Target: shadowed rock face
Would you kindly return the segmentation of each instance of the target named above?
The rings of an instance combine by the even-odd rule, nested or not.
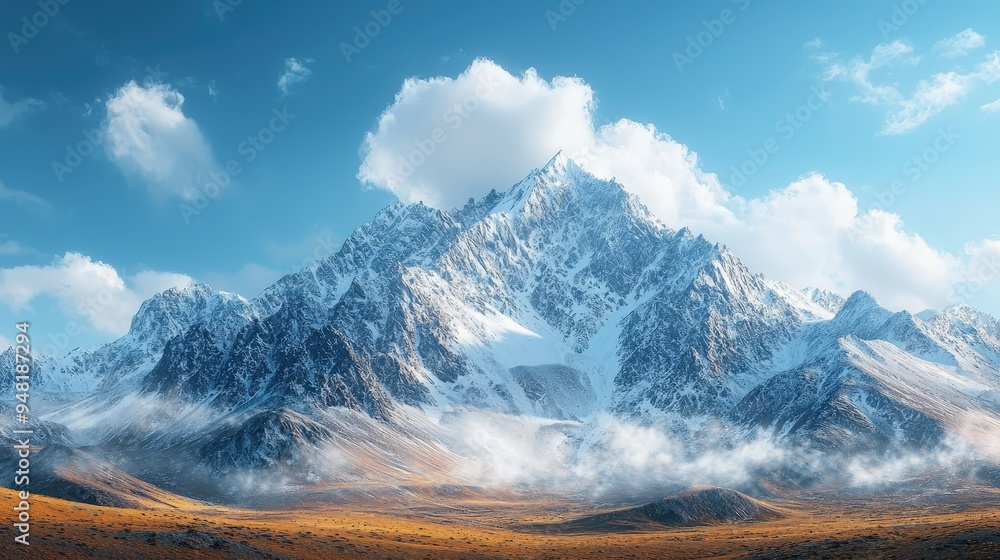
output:
[[[710,487],[696,487],[672,497],[668,497],[646,504],[585,517],[572,521],[555,525],[540,527],[534,529],[579,532],[627,531],[654,528],[658,526],[694,526],[730,523],[745,523],[772,520],[784,517],[780,511],[766,503],[731,489]]]
[[[565,420],[578,420],[593,411],[595,395],[587,377],[581,372],[561,364],[535,366],[518,366],[510,370],[517,383],[531,400],[537,402],[546,415],[551,418]]]
[[[82,451],[59,445],[50,445],[32,455],[30,492],[57,498],[102,506],[140,509],[164,505],[177,498],[171,494],[131,476],[107,462]]]
[[[221,429],[200,448],[199,453],[212,469],[223,473],[234,467],[251,468],[275,468],[280,465],[296,461],[300,450],[312,448],[332,438],[329,429],[294,411],[285,409],[263,411],[253,416],[240,425]]]
[[[782,517],[778,511],[765,503],[734,490],[723,488],[705,488],[688,491],[676,497],[666,498],[634,509],[634,513],[646,518],[653,522],[665,525],[700,525],[717,523],[762,521]]]

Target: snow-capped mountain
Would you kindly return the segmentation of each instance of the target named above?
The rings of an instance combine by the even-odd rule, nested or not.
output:
[[[91,351],[75,348],[60,358],[35,353],[32,371],[32,391],[35,396],[47,399],[65,400],[100,392],[115,392],[127,388],[159,362],[166,344],[197,324],[209,325],[226,344],[256,313],[251,304],[240,296],[224,292],[214,292],[209,286],[196,284],[181,288],[172,288],[151,298],[142,304],[132,321],[128,333],[121,338]],[[0,354],[0,362],[6,366],[13,363],[12,348]]]
[[[886,310],[864,291],[845,298],[815,289],[797,290],[752,272],[729,250],[689,231],[667,229],[617,183],[594,178],[561,153],[519,183],[447,213],[418,204],[389,206],[353,233],[335,255],[279,280],[252,301],[197,285],[163,292],[143,304],[126,336],[91,352],[76,350],[61,358],[37,357],[37,387],[55,402],[44,417],[84,443],[114,447],[116,453],[175,450],[217,470],[263,467],[300,459],[309,448],[336,446],[340,457],[369,457],[383,450],[394,464],[434,464],[429,455],[457,460],[464,443],[443,427],[456,411],[480,411],[492,418],[529,419],[574,451],[594,444],[604,418],[654,428],[694,450],[718,441],[745,441],[764,433],[776,441],[842,454],[936,447],[974,419],[977,426],[1000,426],[1000,324],[965,305],[915,316]]]

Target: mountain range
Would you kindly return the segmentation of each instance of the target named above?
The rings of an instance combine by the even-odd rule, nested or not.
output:
[[[1000,433],[1000,322],[964,304],[915,314],[887,310],[865,291],[845,297],[819,289],[797,289],[755,273],[727,248],[690,231],[668,229],[617,182],[597,179],[561,153],[519,183],[447,212],[418,204],[389,206],[351,234],[337,253],[274,283],[252,300],[197,284],[162,292],[142,304],[125,336],[98,348],[35,358],[32,400],[41,417],[35,428],[38,443],[83,451],[146,483],[201,496],[230,495],[333,481],[433,481],[470,484],[576,484],[581,487],[654,484],[738,484],[763,478],[847,484],[850,473],[870,473],[911,456],[941,464],[997,462],[995,435]],[[13,377],[10,349],[0,356],[0,370]]]

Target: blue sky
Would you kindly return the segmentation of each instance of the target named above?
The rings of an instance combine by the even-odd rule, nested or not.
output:
[[[502,190],[563,148],[595,173],[618,177],[671,227],[687,225],[733,247],[752,267],[801,287],[810,284],[846,292],[864,286],[890,307],[914,310],[966,302],[1000,314],[997,156],[1000,129],[1000,4],[984,1],[848,1],[835,3],[747,0],[688,2],[520,1],[497,3],[391,1],[254,3],[219,1],[58,3],[16,0],[4,3],[0,71],[0,204],[0,327],[0,347],[13,337],[15,320],[32,320],[38,347],[57,352],[106,341],[121,333],[141,300],[161,289],[193,279],[250,297],[276,278],[335,250],[349,233],[382,207],[399,199],[447,207],[495,187]],[[399,163],[439,128],[447,134],[411,175],[400,176]],[[497,84],[485,97],[475,97],[475,84]],[[448,107],[465,102],[474,110],[447,115]]]

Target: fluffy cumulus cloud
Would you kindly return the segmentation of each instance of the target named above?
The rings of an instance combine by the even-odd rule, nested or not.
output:
[[[37,298],[48,297],[56,301],[67,317],[75,317],[87,322],[98,332],[119,336],[127,332],[131,319],[143,301],[155,294],[171,287],[190,284],[193,280],[184,274],[146,270],[139,272],[126,282],[113,266],[78,253],[70,252],[43,266],[28,265],[0,269],[0,301],[16,312],[28,309]]]
[[[312,72],[305,64],[313,62],[313,59],[306,59],[304,63],[295,58],[286,58],[284,69],[279,77],[277,84],[283,95],[288,95],[292,85],[298,83],[303,82],[311,76]]]
[[[731,247],[751,268],[799,287],[811,286],[846,293],[862,288],[872,292],[887,306],[917,311],[959,302],[955,287],[977,275],[977,260],[989,264],[995,242],[978,243],[959,256],[935,249],[919,236],[906,230],[899,216],[878,209],[860,210],[857,198],[846,186],[814,173],[754,200],[728,192],[715,175],[702,170],[696,153],[654,127],[625,119],[599,127],[593,120],[595,93],[579,78],[557,77],[546,81],[532,69],[516,77],[491,61],[479,59],[457,78],[408,79],[365,140],[359,178],[371,185],[388,190],[406,202],[420,201],[441,208],[455,207],[494,188],[504,190],[562,150],[596,176],[616,179],[673,229],[687,226]],[[866,63],[877,67],[911,52],[903,44],[881,50]],[[873,85],[863,94],[876,97],[886,94]],[[984,287],[994,281],[990,275],[980,282]],[[870,67],[858,78],[869,79]]]
[[[955,287],[953,299],[963,302],[975,301],[979,299],[987,299],[991,295],[997,300],[995,291],[983,294],[992,287],[1000,284],[1000,239],[992,239],[977,243],[971,243],[966,246],[965,251],[970,263],[963,271],[961,280]]]
[[[365,156],[358,175],[363,182],[389,190],[406,202],[422,201],[432,206],[453,207],[492,188],[504,189],[524,177],[523,170],[538,166],[561,149],[587,144],[594,134],[590,121],[593,99],[593,91],[579,79],[558,77],[548,83],[532,69],[516,77],[491,61],[479,59],[457,78],[406,79],[393,104],[380,117],[375,131],[366,136],[363,148]]]
[[[125,173],[142,181],[156,194],[190,200],[196,196],[200,185],[207,182],[208,173],[217,168],[209,144],[195,121],[183,113],[184,96],[167,84],[149,83],[143,86],[131,80],[115,92],[106,102],[107,117],[103,127],[106,151],[110,159]]]
[[[363,182],[391,191],[405,202],[421,202],[441,208],[455,207],[494,188],[506,189],[561,150],[602,177],[616,177],[629,184],[644,198],[654,211],[671,223],[698,221],[706,217],[727,219],[728,212],[717,203],[728,196],[714,177],[699,171],[696,155],[652,126],[623,120],[596,129],[593,122],[594,91],[579,78],[558,77],[546,82],[533,68],[516,77],[490,60],[478,59],[457,78],[407,79],[392,104],[381,116],[376,130],[366,136],[363,148],[365,156],[358,175]]]
[[[616,179],[636,195],[665,223],[674,227],[686,226],[703,232],[718,224],[732,225],[736,221],[732,211],[726,206],[735,200],[722,186],[714,174],[703,172],[699,166],[698,157],[685,146],[650,125],[642,125],[626,118],[612,124],[603,126],[590,134],[588,143],[569,147],[566,151],[571,157],[597,176],[606,179]],[[588,114],[588,128],[594,129]]]

